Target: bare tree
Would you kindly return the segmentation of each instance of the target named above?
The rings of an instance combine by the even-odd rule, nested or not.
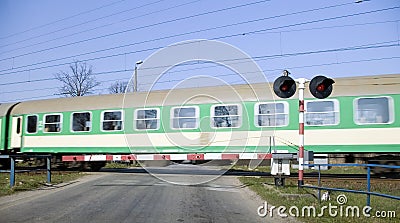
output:
[[[110,86],[108,89],[109,91],[109,93],[114,94],[121,93],[125,93],[126,90],[128,92],[130,88],[127,81],[117,81],[111,85]]]
[[[85,62],[74,61],[74,62],[70,64],[69,68],[71,68],[69,72],[60,71],[60,72],[55,74],[55,78],[64,84],[59,89],[60,94],[66,96],[74,97],[87,95],[92,93],[91,90],[101,84],[96,79],[92,72],[92,66],[88,66]]]

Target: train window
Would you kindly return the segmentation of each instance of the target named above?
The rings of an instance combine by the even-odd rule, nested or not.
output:
[[[306,101],[305,104],[305,125],[310,126],[316,126],[335,125],[339,124],[339,104],[337,100],[315,100],[311,101]]]
[[[175,129],[194,129],[198,128],[198,124],[199,116],[198,107],[179,107],[175,108],[172,108],[171,113],[172,128]]]
[[[123,118],[122,111],[103,111],[102,114],[101,126],[103,131],[119,131],[123,129]]]
[[[214,105],[211,109],[211,115],[212,127],[217,128],[231,128],[240,127],[241,123],[240,112],[239,105]]]
[[[21,119],[19,116],[17,119],[17,124],[16,128],[17,126],[16,133],[19,134],[21,133]]]
[[[355,123],[360,125],[367,124],[388,124],[394,122],[393,111],[394,110],[393,99],[390,97],[372,97],[368,98],[358,98],[354,100],[354,108],[355,110],[354,115],[354,119]]]
[[[86,132],[91,130],[91,113],[89,112],[77,112],[72,114],[72,131],[75,132]]]
[[[31,115],[27,116],[27,133],[37,133],[38,117],[37,115]]]
[[[138,109],[135,111],[135,115],[136,129],[139,130],[154,130],[159,129],[160,122],[159,109],[155,108],[151,108],[153,109]]]
[[[45,115],[44,116],[44,132],[61,132],[62,123],[62,119],[61,114],[47,114]]]
[[[286,102],[273,102],[269,103],[257,103],[255,106],[255,114],[256,118],[255,121],[256,126],[261,127],[268,127],[287,126],[289,117],[288,112],[288,103]]]

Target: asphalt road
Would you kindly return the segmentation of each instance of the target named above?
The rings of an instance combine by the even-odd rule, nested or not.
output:
[[[0,198],[0,222],[96,222],[149,222],[153,223],[162,222],[216,222],[220,223],[229,222],[267,222],[276,221],[287,222],[287,219],[267,219],[257,216],[257,209],[263,202],[259,199],[246,188],[233,176],[220,176],[223,172],[219,170],[190,165],[173,165],[168,167],[158,168],[149,168],[151,175],[141,169],[127,169],[119,172],[113,171],[91,174],[68,185],[27,192]]]

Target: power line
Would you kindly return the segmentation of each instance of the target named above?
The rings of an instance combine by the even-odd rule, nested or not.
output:
[[[230,24],[219,26],[198,30],[182,33],[166,36],[148,40],[136,42],[134,43],[116,46],[115,47],[107,48],[89,52],[83,53],[76,55],[59,58],[51,60],[44,61],[32,64],[20,66],[2,70],[0,72],[21,68],[33,66],[56,61],[61,60],[68,59],[80,56],[88,55],[101,52],[123,48],[130,46],[162,40],[192,34],[224,28],[240,25],[272,19],[288,16],[311,12],[337,7],[348,5],[354,3],[346,3],[342,4],[334,5],[306,10],[290,13],[267,17],[251,20]],[[159,47],[157,48],[151,48],[157,50],[163,47]],[[144,51],[139,51],[142,52]],[[66,64],[61,64],[64,65]]]
[[[0,61],[4,61],[4,60],[16,58],[37,53],[55,49],[80,43],[86,42],[103,38],[121,34],[142,29],[156,26],[160,25],[179,21],[197,17],[211,14],[224,11],[235,9],[243,7],[257,4],[269,1],[272,1],[270,0],[261,0],[259,1],[253,2],[235,6],[220,9],[206,12],[188,16],[178,18],[170,20],[155,23],[147,25],[137,27],[117,32],[107,34],[82,40],[77,41],[60,45],[53,47],[48,48],[27,53],[7,58],[1,59],[0,60]]]
[[[173,9],[183,6],[195,3],[195,2],[199,2],[201,0],[195,0],[197,1],[193,1],[186,3],[180,4],[173,6],[160,10],[155,11],[126,19],[122,20],[118,22],[111,23],[104,25],[99,26],[70,34],[63,36],[44,41],[24,46],[6,51],[3,51],[2,54],[11,52],[22,49],[28,48],[33,46],[42,45],[42,44],[51,42],[80,34],[87,32],[88,32],[116,24],[117,23],[124,22],[126,21],[143,17]],[[0,47],[3,47],[16,44],[22,42],[28,41],[34,39],[44,36],[57,33],[57,32],[64,31],[68,29],[73,28],[96,21],[116,15],[118,15],[132,10],[137,9],[154,4],[161,2],[166,0],[158,0],[158,1],[150,3],[145,4],[137,7],[115,13],[95,19],[80,23],[75,25],[60,29],[33,37],[29,38],[16,42],[1,46]]]
[[[45,81],[56,80],[56,78],[54,77],[50,78],[44,78],[31,80],[25,81],[21,81],[5,83],[0,84],[0,86],[10,85],[19,84],[35,82],[41,82]],[[108,71],[96,73],[94,73],[95,76],[105,74],[113,73],[117,73],[129,71],[131,70],[116,70],[114,71]]]
[[[366,12],[351,14],[343,16],[340,16],[322,19],[311,21],[288,25],[282,26],[279,28],[286,28],[294,26],[310,24],[320,22],[331,20],[340,19],[349,17],[362,15],[379,12],[396,9],[400,8],[400,6],[398,6],[394,7],[376,10]],[[265,29],[264,29],[236,34],[225,36],[222,38],[237,37],[235,36],[254,34],[259,33],[271,30],[274,28],[267,28]],[[219,38],[213,38],[216,39],[221,39]]]
[[[88,13],[104,8],[120,3],[126,0],[120,0],[115,2],[114,2],[98,7],[94,9],[89,10],[75,14],[71,16],[66,17],[55,21],[38,26],[28,29],[24,31],[18,32],[4,37],[0,37],[0,39],[5,39],[21,34],[34,30],[38,29],[51,25],[58,23],[62,21],[68,20],[82,15],[86,15]]]
[[[327,18],[298,23],[281,26],[264,29],[243,33],[222,36],[211,38],[215,40],[219,39],[235,37],[250,34],[262,33],[263,32],[278,29],[291,27],[320,22],[356,16],[388,10],[400,7],[393,7],[384,9],[369,11],[355,14],[351,14],[340,16]],[[229,26],[238,25],[239,23],[234,23],[236,24],[231,24],[222,26],[214,27],[206,29],[177,34],[170,36],[153,39],[134,43],[115,47],[99,50],[72,56],[61,58],[51,60],[23,66],[19,67],[19,68],[41,64],[56,61],[58,60],[71,58],[77,56],[81,56],[105,51],[113,49],[145,43],[159,40],[174,37],[190,34],[197,32],[207,31],[209,30],[228,27]],[[152,50],[158,50],[164,47],[156,47],[154,48],[146,49],[137,51],[120,53],[111,55],[87,59],[81,61],[89,61],[119,56],[123,55],[130,54]],[[16,73],[34,70],[53,67],[69,64],[69,63],[63,63],[52,65],[35,68],[15,71],[5,73],[1,73],[0,76],[3,75]],[[254,20],[242,22],[240,24],[247,23]],[[267,16],[266,18],[261,18],[263,19],[272,18]],[[292,14],[297,14],[301,12],[291,13]],[[5,70],[1,70],[2,71],[11,70],[7,69]],[[334,6],[327,6],[330,7],[336,7]],[[279,15],[281,18],[283,15]],[[261,20],[260,18],[256,20]],[[312,9],[315,11],[316,9]],[[290,14],[283,14],[288,15]]]
[[[200,67],[184,69],[175,71],[170,71],[167,73],[172,73],[185,72],[189,71],[198,70],[216,67],[221,65],[212,65],[210,66],[204,67]],[[256,61],[260,61],[277,58],[280,57],[284,57],[287,55],[283,55],[279,54],[280,55],[260,56],[258,56],[250,59],[254,59]],[[377,60],[396,59],[400,58],[400,57],[382,57],[384,58],[379,58],[371,59],[371,62],[372,61]],[[343,64],[347,62],[331,62],[333,63],[328,63],[320,64],[321,66],[339,64]],[[351,63],[356,62],[366,62],[370,61],[370,59],[365,59],[361,60],[356,60],[350,61]],[[288,69],[303,68],[308,67],[306,66],[300,66],[296,67],[288,67]],[[276,69],[271,69],[273,70],[263,70],[266,71],[276,71]],[[233,64],[237,64],[242,63],[244,62],[237,62]],[[392,42],[396,42],[394,41],[389,41]],[[160,74],[156,74],[154,75],[158,75]],[[313,64],[311,67],[314,66]],[[133,70],[134,69],[130,70],[133,71]]]
[[[329,29],[336,28],[351,27],[368,25],[372,25],[388,23],[395,23],[400,22],[400,20],[387,20],[385,21],[380,21],[361,23],[349,24],[341,25],[325,26],[321,27],[317,27],[300,29],[287,30],[271,32],[266,32],[268,31],[257,33],[257,34],[272,33],[281,33],[292,32],[305,31],[316,30]]]
[[[355,50],[374,49],[381,48],[394,47],[398,47],[400,46],[397,42],[397,40],[393,40],[391,41],[379,42],[350,47],[338,48],[322,50],[310,51],[292,53],[280,54],[264,55],[258,56],[254,56],[251,58],[237,58],[214,61],[221,63],[226,62],[239,61],[238,63],[242,63],[240,61],[245,60],[261,60],[277,58],[284,57],[298,56],[315,54],[326,53],[336,52],[351,51]],[[164,65],[162,66],[155,66],[151,67],[141,68],[143,70],[148,69],[167,68],[173,65]]]
[[[45,88],[41,87],[43,88],[28,89],[16,90],[1,92],[0,91],[0,95],[5,94],[17,93],[22,92],[29,92],[40,91],[47,90],[58,89],[61,87],[49,87]],[[118,78],[120,79],[115,79],[103,81],[98,81],[101,83],[105,83],[117,81],[123,80],[127,80],[124,78]],[[98,88],[100,89],[94,89],[95,91],[102,90],[102,88]]]
[[[323,50],[313,51],[302,52],[283,54],[266,55],[253,57],[250,59],[258,60],[275,58],[282,57],[286,57],[297,56],[314,54],[335,52],[348,51],[356,50],[371,49],[373,49],[391,47],[395,47],[399,46],[397,43],[393,44],[376,45],[378,44],[398,42],[397,41],[396,39],[395,41],[391,41],[376,43],[374,43],[366,45],[357,46],[344,48],[340,48]],[[53,80],[56,78],[44,78],[46,79],[41,79],[15,82],[15,84],[25,83],[30,82],[45,81],[49,80]],[[237,61],[244,60],[248,60],[248,58],[235,58],[233,59],[217,61],[220,62]],[[166,68],[172,65],[167,65],[163,66],[143,68],[142,69]],[[1,84],[0,85],[5,85],[14,84],[12,81],[11,83]],[[125,71],[127,70],[121,70],[123,71],[121,72]],[[5,74],[0,74],[0,75],[4,75]],[[67,63],[65,64],[69,64],[71,63]],[[102,73],[100,74],[104,74],[106,73]],[[86,61],[88,60],[83,60]]]
[[[125,53],[121,53],[110,55],[92,58],[87,59],[79,61],[84,62],[95,60],[110,58],[123,55],[136,53],[141,52],[151,51],[161,49],[165,47],[157,47],[155,48],[150,48],[142,50],[139,50],[131,52]],[[58,66],[67,65],[71,63],[72,62],[65,62],[63,63],[62,63],[50,65],[39,67],[29,69],[14,71],[0,74],[0,76],[17,73],[29,71],[38,70],[46,68],[56,67]]]
[[[375,49],[387,47],[396,47],[400,46],[396,43],[397,44],[391,44],[377,45],[377,43],[373,43],[373,44],[352,47],[342,48],[332,49],[313,51],[301,52],[286,54],[266,55],[253,57],[254,60],[262,60],[281,57],[287,57],[303,55],[307,55],[321,53],[341,52],[344,51],[360,50],[369,49]],[[53,77],[54,78],[46,78],[24,81],[12,82],[4,83],[0,84],[0,86],[11,85],[19,84],[23,83],[38,82],[53,80],[57,79]],[[133,71],[133,69],[128,70],[124,69],[125,70],[110,71],[98,73],[95,73],[96,77],[98,75],[112,73],[125,72],[129,71]],[[232,59],[220,61],[216,62],[237,61],[246,59],[248,58],[236,58]],[[146,69],[151,69],[163,67],[169,67],[167,66],[162,66],[158,67],[150,67]],[[397,40],[395,41],[389,41],[392,42],[397,42]]]
[[[337,63],[338,62],[330,63],[315,64],[300,66],[288,67],[284,67],[287,69],[295,69],[312,67],[319,66],[325,66],[343,64],[355,63],[364,62],[376,61],[392,59],[400,59],[400,56],[396,57],[387,57],[375,58],[360,60],[345,61]],[[51,95],[45,95],[33,97],[29,97],[21,98],[16,99],[7,101],[5,102],[19,101],[33,99],[54,96],[54,94],[49,94]],[[268,69],[261,71],[263,72],[280,71],[284,68],[276,68],[274,69]],[[37,91],[51,89],[55,89],[58,87],[55,87],[51,88],[45,88],[29,90],[27,91]],[[120,80],[126,80],[124,79],[115,79],[111,80],[103,81],[102,83],[112,82]],[[103,73],[106,73],[124,72],[126,70],[122,70],[118,71],[109,71]],[[2,92],[2,94],[9,93],[11,93],[22,92],[19,90],[17,91]],[[225,74],[222,76],[238,75],[235,73],[231,73],[233,74]],[[151,84],[153,83],[141,83],[141,85],[146,85]],[[183,79],[176,79],[178,80],[173,80],[176,81],[180,81]],[[163,81],[164,84],[168,81]],[[393,83],[397,85],[400,83]],[[127,70],[129,71],[133,71],[133,69],[131,70]],[[27,90],[22,90],[22,91],[26,91]],[[171,82],[173,81],[169,81],[167,82]],[[100,90],[102,89],[98,89],[96,90]],[[218,75],[221,76],[223,75]],[[237,82],[232,82],[235,83]]]
[[[82,31],[68,35],[52,39],[37,43],[33,44],[7,51],[1,52],[4,53],[11,52],[17,50],[39,45],[68,37],[69,37],[86,32],[92,31],[101,28],[115,24],[116,23],[111,23],[109,24],[100,26],[90,29]],[[131,9],[116,13],[96,19],[65,28],[57,30],[58,31],[51,32],[37,36],[38,37],[56,33],[56,32],[63,31],[67,29],[91,22],[92,21],[96,21],[100,19],[109,17],[113,15],[132,10],[133,9]],[[120,21],[120,22],[124,22],[130,20],[153,14],[159,12],[166,11],[164,10],[160,10],[153,12],[144,14],[144,15],[137,16]],[[319,10],[321,9],[325,9],[352,4],[354,3],[344,3],[346,4],[342,4],[331,6],[319,8]],[[275,16],[271,17],[268,17],[263,19],[255,20],[254,20],[250,22],[262,21],[266,19],[277,18],[283,16]],[[312,9],[311,10],[307,10],[294,13],[291,13],[291,15],[299,14],[305,12],[316,11]],[[28,39],[27,39],[16,42],[17,43],[25,41],[30,40],[37,37],[33,37]],[[193,1],[195,2],[191,2],[179,5],[177,6],[181,6],[193,3],[199,1]],[[177,7],[171,7],[166,9],[167,10],[172,9]],[[143,6],[149,5],[154,3],[150,3]],[[165,0],[162,0],[155,2],[156,3]],[[7,45],[2,45],[4,46],[0,46],[1,48],[2,47]],[[245,24],[249,22],[246,22],[242,24]],[[11,44],[6,44],[9,45],[13,45]]]
[[[313,67],[327,66],[344,64],[355,63],[366,62],[377,61],[393,59],[400,59],[400,55],[396,57],[385,57],[368,59],[337,62],[327,63],[317,64],[305,65],[301,66],[285,67],[285,69],[293,69],[297,69]],[[170,79],[168,80],[163,81],[159,81],[155,82],[158,84],[163,83],[170,83],[185,80],[183,79]],[[280,72],[284,69],[282,68],[277,68],[273,69],[268,69],[262,70],[263,73],[268,72],[276,72],[276,71]],[[236,73],[227,73],[229,74],[218,75],[218,77],[235,76],[238,74]],[[260,71],[248,71],[250,72],[240,73],[242,74],[246,74],[257,73]],[[149,85],[154,83],[152,82],[143,82],[139,84],[142,85]],[[240,81],[230,82],[232,83],[241,82],[242,80]],[[203,68],[196,68],[194,69],[200,70]],[[181,72],[181,70],[179,71],[174,71],[177,72]],[[171,73],[175,73],[173,72],[168,72]],[[187,69],[190,70],[192,69]]]
[[[313,67],[322,66],[338,65],[342,64],[357,63],[364,62],[379,61],[383,60],[400,59],[400,55],[396,57],[386,57],[374,58],[358,60],[344,61],[339,62],[325,63],[306,65],[301,66],[285,67],[287,69],[296,69]],[[0,93],[3,94],[14,93],[32,91],[38,91],[59,88],[57,87],[52,87],[48,88],[42,88],[26,90],[27,89],[21,90],[17,90],[2,92]],[[129,69],[127,70],[117,70],[94,73],[96,76],[104,74],[123,72],[132,72],[135,70],[133,69]],[[206,69],[203,67],[199,68],[192,68],[183,70],[173,71],[169,71],[169,73],[185,72],[193,70],[195,70]],[[283,69],[281,68],[275,68],[273,69],[267,69],[261,71],[263,72],[281,71]],[[123,80],[127,80],[124,78],[118,78],[120,79],[115,79],[104,81],[99,81],[102,83],[106,83],[114,81]],[[163,81],[159,83],[164,83],[184,80],[182,79],[175,79],[177,80],[173,80]],[[236,73],[230,73],[232,74],[218,75],[221,76],[225,76],[236,75]],[[141,85],[146,85],[151,84],[150,82],[144,83],[142,81]],[[256,73],[254,72],[246,72],[246,74],[249,73]]]
[[[41,82],[51,80],[56,80],[56,78],[40,78],[42,79],[37,79],[25,81],[20,81],[14,82],[4,83],[0,84],[0,86],[11,85],[26,83],[37,82]]]

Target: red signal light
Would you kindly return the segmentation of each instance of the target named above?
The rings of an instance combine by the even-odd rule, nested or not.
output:
[[[281,91],[286,92],[288,90],[288,86],[286,85],[282,85],[280,88]]]
[[[279,77],[274,81],[273,88],[274,91],[277,96],[283,98],[288,98],[294,95],[296,91],[296,84],[294,80],[291,77],[287,76],[283,76]]]
[[[310,93],[315,97],[321,99],[328,97],[331,93],[333,89],[333,86],[332,86],[335,82],[333,79],[325,77],[325,76],[320,75],[315,77],[310,81],[309,87]]]
[[[319,84],[316,89],[317,91],[321,92],[325,91],[325,87],[326,88],[324,84]]]

